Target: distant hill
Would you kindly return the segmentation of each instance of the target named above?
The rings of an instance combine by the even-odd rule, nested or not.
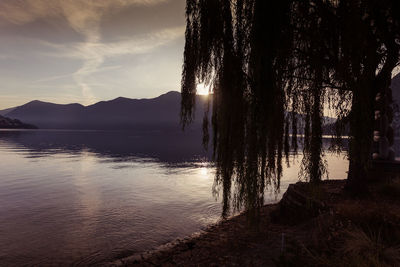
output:
[[[158,97],[150,99],[132,99],[120,97],[109,101],[102,101],[89,106],[84,106],[80,104],[68,104],[66,105],[43,102],[36,100],[15,108],[5,113],[7,117],[20,120],[37,126],[42,129],[80,129],[127,130],[131,129],[140,130],[163,130],[168,129],[175,130],[180,128],[180,107],[181,97],[180,93],[171,91]],[[200,127],[204,111],[204,105],[207,97],[202,96],[198,96],[196,102],[196,119],[194,123],[191,127]]]
[[[11,119],[0,115],[0,129],[34,129],[38,128],[36,126],[24,123],[19,120],[15,119]]]

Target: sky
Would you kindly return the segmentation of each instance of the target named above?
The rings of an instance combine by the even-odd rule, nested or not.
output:
[[[33,100],[39,100],[57,103],[79,103],[87,105],[100,101],[113,99],[120,96],[132,98],[151,98],[172,90],[179,91],[183,58],[185,20],[184,16],[185,0],[0,0],[0,109],[17,106]]]

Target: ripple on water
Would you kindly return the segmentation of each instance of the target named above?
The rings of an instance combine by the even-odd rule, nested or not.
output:
[[[113,146],[112,142],[105,142],[100,133],[87,133],[81,138],[78,133],[71,132],[65,133],[25,132],[14,136],[13,134],[0,135],[0,168],[2,172],[0,180],[0,264],[5,266],[14,265],[95,265],[104,261],[148,250],[198,231],[219,220],[221,212],[220,199],[215,199],[212,193],[214,174],[213,166],[203,161],[202,150],[189,151],[187,156],[180,160],[182,155],[165,160],[165,155],[172,156],[171,151],[158,151],[153,149],[148,154],[145,150],[135,151],[145,142],[138,137],[121,139],[127,142]],[[284,169],[283,188],[290,182],[296,181],[298,165],[294,164],[293,169]],[[345,172],[347,166],[344,161],[334,159],[337,177]],[[71,135],[71,141],[80,138],[79,145],[68,143]],[[147,155],[159,155],[153,159]],[[185,152],[185,148],[176,149]]]

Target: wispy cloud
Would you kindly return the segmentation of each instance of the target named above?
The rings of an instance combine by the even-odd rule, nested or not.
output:
[[[61,79],[68,78],[72,77],[75,73],[75,72],[71,73],[70,73],[48,77],[34,81],[33,83],[40,83],[49,82]],[[115,65],[117,66],[109,66],[98,68],[96,71],[96,73],[105,72],[112,70],[120,69],[123,67],[119,65]]]
[[[73,74],[73,77],[76,82],[82,89],[82,94],[86,100],[93,103],[96,99],[90,86],[86,81],[91,75],[98,72],[101,66],[107,58],[126,55],[134,55],[146,53],[150,51],[182,36],[184,32],[183,27],[168,29],[162,31],[146,35],[129,40],[123,40],[118,42],[108,43],[101,43],[98,36],[94,35],[89,35],[86,42],[77,44],[68,52],[63,55],[85,60],[81,68]],[[60,50],[67,51],[65,48]]]
[[[169,0],[1,0],[0,5],[0,17],[11,23],[22,25],[40,18],[65,16],[71,24],[79,30],[86,29],[91,23],[91,21],[96,20],[106,11],[112,9],[118,9],[134,5],[155,5]]]
[[[183,35],[183,28],[179,28],[169,29],[130,40],[124,40],[112,43],[102,43],[101,28],[101,19],[107,12],[111,12],[128,6],[137,5],[155,5],[168,0],[24,0],[20,1],[12,0],[2,0],[0,3],[0,18],[4,21],[14,24],[21,25],[40,19],[56,17],[64,17],[72,29],[83,36],[85,41],[81,43],[77,43],[70,46],[47,43],[45,44],[57,50],[58,54],[52,56],[69,57],[79,58],[83,61],[82,66],[75,72],[71,74],[72,77],[81,90],[82,95],[86,102],[93,102],[97,100],[96,95],[88,82],[88,78],[99,70],[107,57],[143,53]],[[49,80],[67,77],[63,75],[46,78]]]

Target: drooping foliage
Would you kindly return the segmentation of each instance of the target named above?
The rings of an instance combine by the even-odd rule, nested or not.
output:
[[[323,109],[329,108],[337,112],[337,141],[343,135],[346,121],[350,121],[349,181],[359,181],[369,161],[372,136],[373,110],[373,99],[378,91],[387,91],[390,84],[391,72],[399,61],[399,3],[394,0],[283,0],[276,1],[254,0],[187,0],[186,13],[186,39],[182,80],[182,101],[181,118],[184,126],[192,121],[194,114],[196,87],[199,83],[209,84],[211,89],[209,106],[204,117],[204,144],[212,138],[216,168],[216,186],[222,186],[223,191],[224,213],[228,211],[232,202],[235,208],[244,207],[256,215],[258,209],[263,203],[263,195],[267,185],[279,188],[283,157],[289,163],[289,151],[297,151],[300,140],[303,148],[302,173],[312,182],[318,182],[326,172],[322,142]],[[212,137],[209,136],[209,125],[212,125]]]

